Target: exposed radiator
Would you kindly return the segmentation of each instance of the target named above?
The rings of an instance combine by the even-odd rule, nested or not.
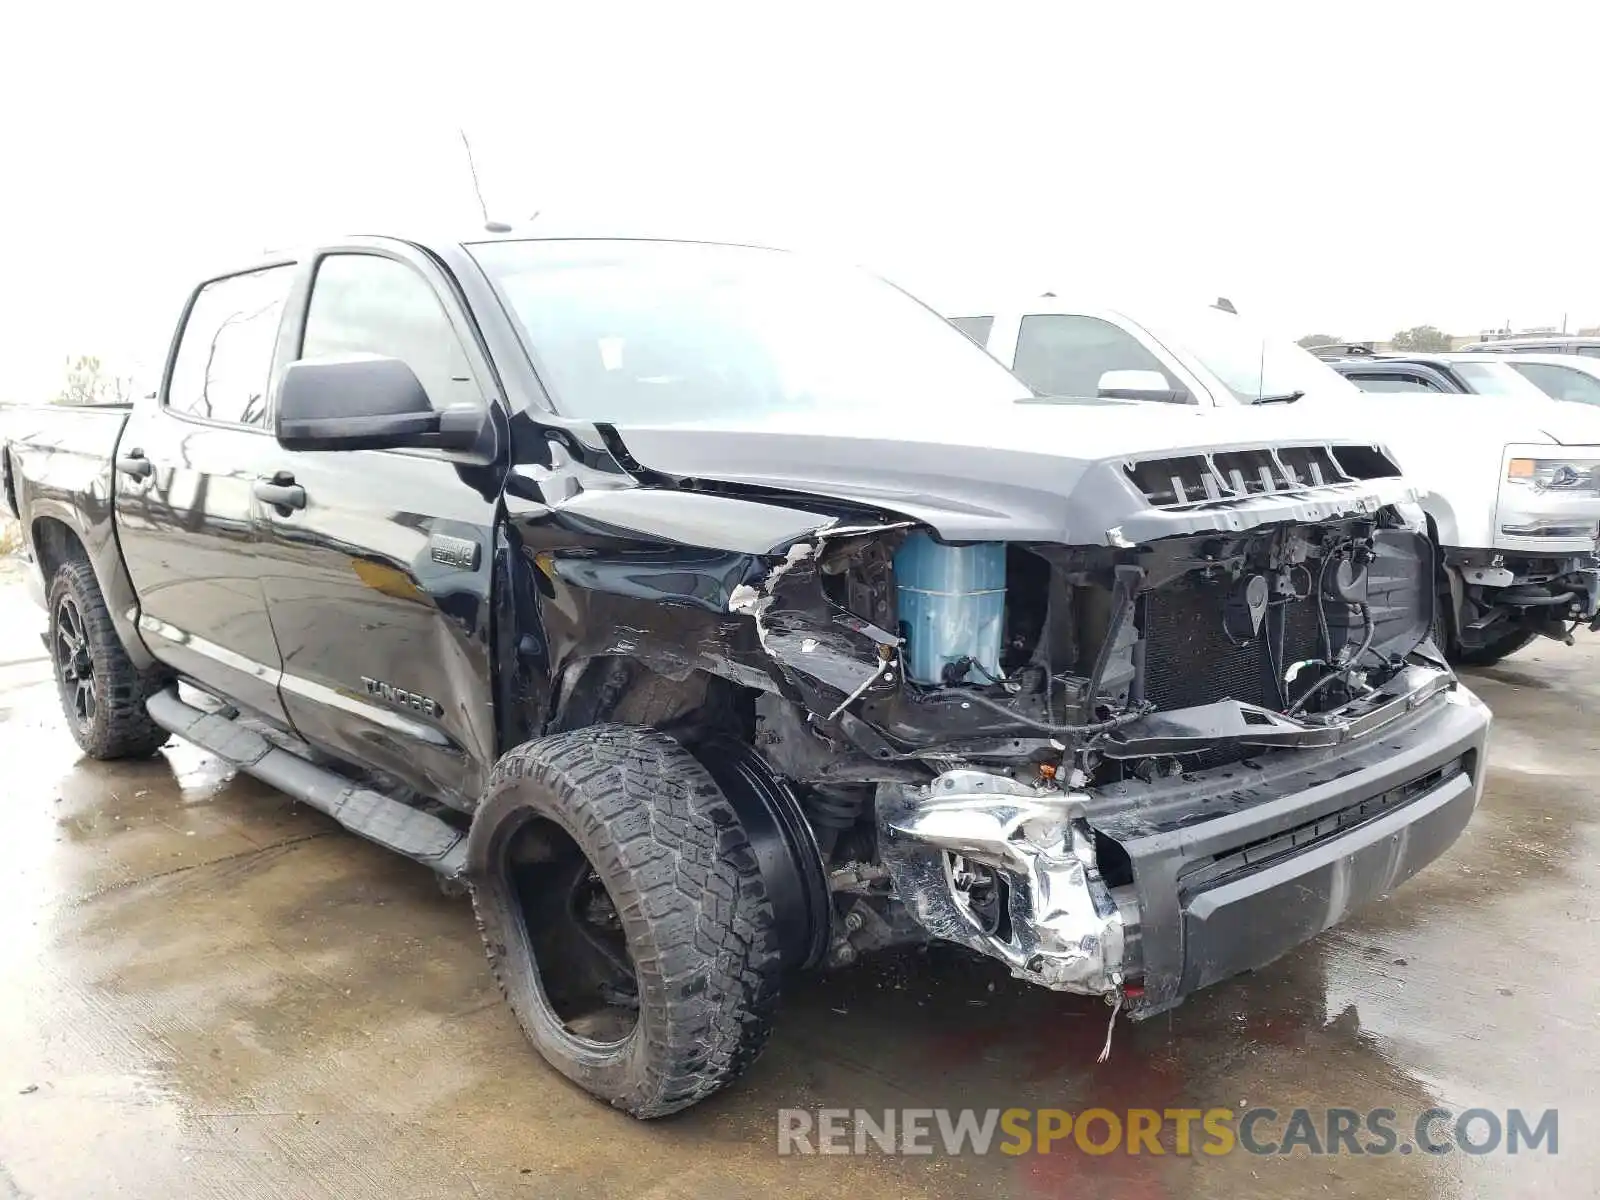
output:
[[[1302,659],[1322,657],[1316,608],[1313,600],[1293,601],[1272,611],[1258,636],[1242,646],[1231,643],[1223,628],[1223,612],[1230,586],[1227,580],[1203,581],[1191,575],[1144,595],[1145,696],[1161,710],[1201,705],[1229,698],[1277,710],[1284,705],[1275,683],[1289,664]],[[1268,651],[1269,632],[1275,628],[1280,611],[1284,619],[1282,655],[1275,670]],[[1287,693],[1291,702],[1317,675],[1308,671]]]

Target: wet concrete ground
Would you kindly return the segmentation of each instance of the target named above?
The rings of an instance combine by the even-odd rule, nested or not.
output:
[[[947,1197],[1579,1196],[1597,1194],[1596,1080],[1600,1078],[1600,842],[1594,785],[1600,639],[1574,651],[1547,643],[1469,680],[1497,713],[1487,800],[1457,847],[1390,899],[1266,970],[1205,992],[1168,1018],[1119,1027],[1109,1064],[1095,1065],[1108,1013],[1102,1005],[1029,988],[960,953],[909,954],[794,987],[769,1050],[741,1086],[675,1119],[644,1125],[610,1112],[568,1086],[530,1051],[490,982],[466,902],[443,896],[428,873],[345,834],[329,821],[177,742],[149,763],[107,765],[81,759],[63,726],[37,632],[43,617],[24,602],[14,571],[0,585],[0,1200],[18,1197],[747,1197]],[[1559,1154],[1361,1157],[1043,1156],[778,1158],[774,1114],[781,1107],[1276,1107],[1396,1108],[1407,1119],[1435,1104],[1452,1109],[1560,1108]]]

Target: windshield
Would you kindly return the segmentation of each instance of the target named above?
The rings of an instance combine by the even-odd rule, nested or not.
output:
[[[1187,354],[1223,383],[1237,400],[1249,403],[1259,398],[1303,393],[1356,392],[1352,385],[1329,366],[1293,342],[1263,333],[1237,315],[1207,307],[1145,323],[1152,334],[1174,353]]]
[[[874,408],[913,417],[935,410],[964,413],[1029,397],[1028,388],[955,327],[899,290],[872,275],[779,251],[697,243],[585,240],[487,242],[469,247],[516,319],[542,381],[562,413],[608,422],[672,424],[722,417],[809,410],[844,415]]]
[[[1600,405],[1600,376],[1590,374],[1578,368],[1541,362],[1532,362],[1513,360],[1507,364],[1549,396],[1558,400],[1596,405]]]
[[[1484,395],[1533,401],[1542,404],[1549,400],[1548,395],[1510,366],[1499,362],[1457,361],[1450,364],[1472,393]]]

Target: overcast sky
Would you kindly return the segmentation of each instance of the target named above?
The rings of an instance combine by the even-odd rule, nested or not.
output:
[[[0,312],[0,397],[28,399],[55,389],[66,354],[89,353],[145,374],[159,361],[185,288],[207,271],[322,233],[475,228],[480,221],[457,129],[469,131],[492,217],[521,225],[538,210],[540,225],[746,238],[842,251],[946,309],[967,309],[1006,294],[1151,295],[1208,302],[1219,294],[1278,331],[1376,338],[1424,321],[1461,333],[1501,323],[1600,325],[1599,3],[1483,6],[1447,2],[1210,4],[986,5],[868,4],[608,5],[379,5],[275,3],[240,5],[32,6],[28,24],[12,21],[0,84],[0,215],[8,242]]]

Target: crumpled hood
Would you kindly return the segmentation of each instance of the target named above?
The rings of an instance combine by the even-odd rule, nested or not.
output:
[[[957,414],[906,407],[904,412],[750,414],[665,426],[616,425],[625,448],[638,465],[663,474],[825,497],[887,509],[922,521],[950,540],[995,539],[1093,545],[1214,529],[1238,530],[1280,520],[1318,520],[1408,498],[1402,485],[1318,489],[1202,510],[1156,514],[1121,472],[1127,461],[1220,450],[1330,443],[1375,444],[1375,437],[1336,433],[1326,415],[1298,412],[1292,404],[1229,409],[1111,403],[1018,402]],[[1163,521],[1139,523],[1143,516],[1160,516]]]

